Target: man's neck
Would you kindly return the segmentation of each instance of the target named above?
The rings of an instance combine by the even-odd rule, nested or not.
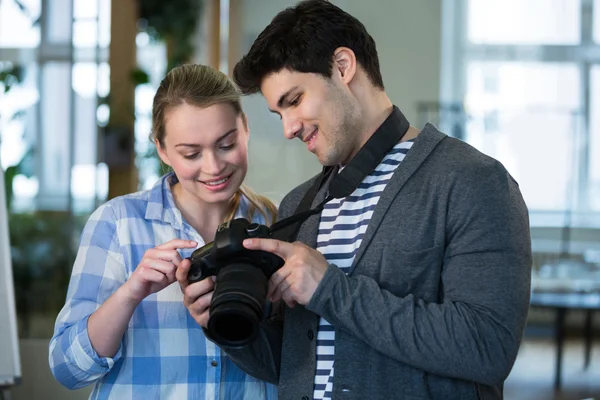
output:
[[[361,118],[363,122],[361,132],[356,141],[355,149],[347,161],[351,160],[384,122],[389,117],[393,110],[393,105],[386,93],[382,91],[377,91],[367,96],[365,101],[360,101],[360,106],[362,110],[361,114]]]

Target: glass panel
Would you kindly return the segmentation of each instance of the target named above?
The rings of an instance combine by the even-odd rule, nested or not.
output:
[[[73,205],[75,213],[92,211],[95,205],[96,181],[97,129],[96,121],[98,68],[95,63],[74,63],[72,81],[75,94],[75,139],[74,165],[72,172],[71,193],[73,197]]]
[[[68,206],[70,169],[70,154],[71,104],[70,100],[71,92],[71,68],[69,63],[52,62],[45,65],[42,70],[41,103],[41,116],[43,123],[41,128],[42,138],[41,142],[42,146],[39,152],[41,167],[39,171],[40,192],[38,200],[39,209],[66,210]]]
[[[20,9],[15,1],[0,1],[0,47],[30,48],[37,47],[40,42],[40,31],[39,24],[33,24],[39,18],[41,9],[41,0],[20,0],[25,9]]]
[[[99,9],[98,21],[99,25],[99,39],[98,39],[100,47],[105,48],[109,46],[110,42],[110,33],[111,25],[110,21],[111,7],[111,0],[100,0]]]
[[[468,0],[468,37],[471,42],[482,44],[578,44],[580,40],[580,0],[472,0]]]
[[[72,0],[53,0],[45,3],[47,6],[47,34],[45,40],[50,43],[71,43],[72,21]]]
[[[588,191],[590,208],[595,211],[600,211],[600,66],[596,65],[591,69],[591,97],[590,118],[589,167],[589,182]]]
[[[33,64],[22,69],[22,80],[18,83],[12,85],[9,91],[0,95],[0,154],[1,168],[16,167],[17,175],[12,183],[12,198],[17,200],[11,202],[11,210],[30,210],[34,208],[33,200],[37,193],[37,179],[35,175],[35,160],[33,153],[37,139],[36,118],[37,103],[39,96],[37,88],[37,65]],[[0,91],[4,91],[4,87],[0,86]],[[9,64],[4,63],[4,68]]]
[[[537,210],[561,210],[572,202],[566,198],[565,193],[574,193],[576,178],[573,160],[580,123],[580,96],[579,73],[577,66],[571,64],[503,63],[471,62],[468,68],[468,77],[466,106],[468,117],[466,140],[483,152],[501,161],[518,182],[528,207]]]
[[[161,167],[155,152],[154,145],[150,142],[149,137],[151,130],[152,101],[158,87],[165,74],[166,68],[166,50],[164,44],[153,42],[144,43],[141,39],[142,45],[138,41],[137,50],[137,60],[138,66],[148,74],[149,83],[136,86],[135,97],[135,107],[136,117],[134,129],[136,141],[135,145],[136,159],[136,164],[138,168],[139,188],[144,189],[152,187],[160,175],[164,172]]]
[[[74,19],[95,19],[98,14],[98,0],[74,0]]]
[[[84,20],[82,21],[75,21],[73,24],[73,45],[78,48],[92,47],[96,47],[98,38],[98,32],[97,23],[92,20]]]
[[[220,3],[220,49],[228,49],[229,43],[229,26],[230,16],[229,18],[230,0],[221,0]],[[228,60],[228,56],[229,52],[226,50],[220,52],[220,56],[219,65],[221,71],[227,74],[229,70]]]
[[[600,0],[594,0],[594,5],[593,26],[593,34],[594,40],[596,43],[600,43]]]
[[[98,74],[98,96],[103,97],[108,96],[110,89],[110,68],[109,64],[105,62],[99,65]]]

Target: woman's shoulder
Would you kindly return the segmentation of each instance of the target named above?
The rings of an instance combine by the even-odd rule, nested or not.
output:
[[[110,219],[119,220],[125,218],[143,218],[146,212],[147,207],[151,197],[151,190],[144,190],[124,195],[118,196],[108,200],[102,204],[91,214],[90,219],[99,220],[105,220]]]
[[[108,200],[96,209],[94,213],[99,215],[112,212],[115,219],[130,218],[144,218],[147,212],[149,206],[156,208],[156,206],[162,207],[164,203],[166,181],[173,175],[169,173],[158,179],[151,188],[115,197]]]

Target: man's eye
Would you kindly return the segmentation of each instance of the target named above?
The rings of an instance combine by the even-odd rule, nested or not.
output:
[[[289,102],[290,106],[297,106],[299,104],[300,96],[295,97],[292,101]]]

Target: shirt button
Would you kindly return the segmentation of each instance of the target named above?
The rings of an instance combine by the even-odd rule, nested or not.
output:
[[[215,367],[218,366],[218,362],[216,360],[212,360],[211,362],[211,366]]]
[[[313,330],[308,330],[307,335],[309,339],[310,340],[312,341],[314,337],[314,335]]]

